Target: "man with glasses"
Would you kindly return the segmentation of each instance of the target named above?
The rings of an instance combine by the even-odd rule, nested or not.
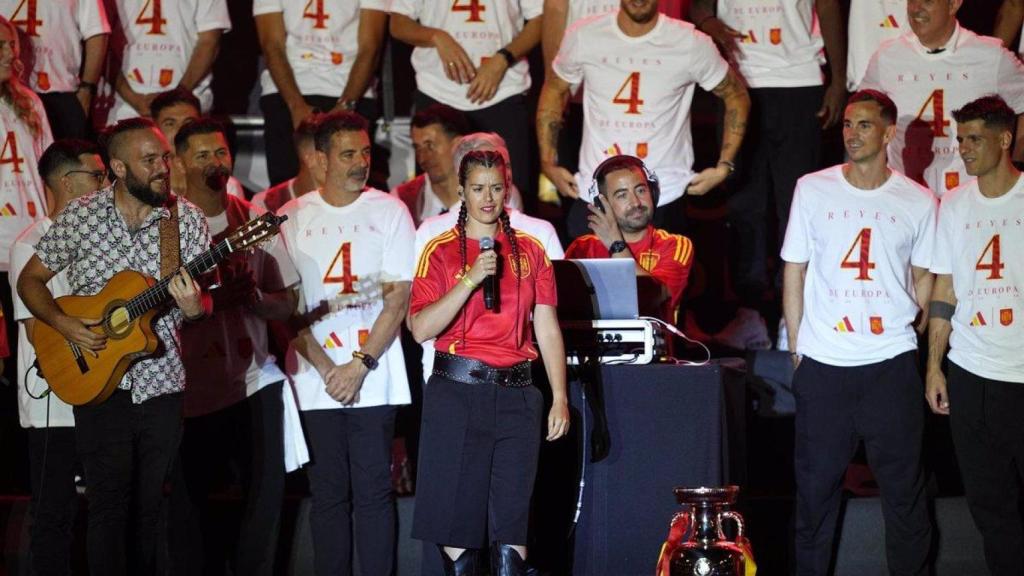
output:
[[[89,142],[69,139],[55,141],[41,156],[38,169],[48,196],[54,199],[47,217],[32,224],[17,238],[11,249],[10,268],[15,320],[19,322],[17,351],[18,405],[21,426],[27,430],[28,439],[33,518],[30,530],[30,554],[33,574],[71,574],[71,538],[75,512],[75,438],[72,408],[52,394],[46,394],[47,385],[36,370],[30,369],[37,357],[30,339],[36,322],[13,288],[21,271],[34,253],[34,246],[52,225],[52,218],[74,199],[93,192],[107,185],[107,172],[97,146]],[[66,274],[62,272],[47,282],[55,297],[71,294]]]

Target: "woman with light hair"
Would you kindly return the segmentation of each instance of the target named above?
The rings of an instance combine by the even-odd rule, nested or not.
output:
[[[47,216],[47,204],[42,181],[38,172],[37,163],[44,150],[53,142],[47,118],[40,99],[22,82],[23,64],[20,60],[20,49],[17,30],[7,19],[0,17],[0,303],[5,311],[12,311],[11,284],[8,280],[11,247],[19,234],[33,223]],[[12,313],[4,316],[10,334],[16,334]],[[0,357],[7,356],[4,344],[0,350]]]

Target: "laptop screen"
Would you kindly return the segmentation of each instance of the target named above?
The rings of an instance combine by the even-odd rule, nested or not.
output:
[[[637,280],[634,261],[631,257],[602,259],[558,260],[553,261],[558,297],[558,315],[560,321],[621,320],[638,318]]]

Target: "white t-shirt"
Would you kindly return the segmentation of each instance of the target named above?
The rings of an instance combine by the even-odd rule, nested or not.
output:
[[[943,52],[930,55],[912,31],[882,45],[872,58],[860,87],[878,89],[888,94],[896,105],[899,113],[896,138],[888,145],[889,159],[893,166],[915,180],[924,182],[939,196],[965,182],[968,178],[958,151],[956,139],[956,123],[952,116],[953,111],[982,96],[999,94],[1017,114],[1024,112],[1024,67],[1014,54],[1003,48],[999,39],[980,36],[958,25]]]
[[[32,93],[31,98],[42,125],[42,132],[38,137],[34,136],[28,126],[18,118],[14,110],[6,101],[0,100],[0,271],[8,271],[10,249],[18,235],[36,221],[44,218],[48,212],[42,180],[38,172],[38,159],[53,140],[46,114],[39,97]]]
[[[37,370],[30,368],[36,359],[35,351],[30,341],[23,321],[34,317],[19,297],[16,288],[17,280],[28,261],[35,255],[35,246],[53,223],[51,219],[45,217],[33,224],[20,235],[10,249],[10,257],[11,265],[9,277],[12,293],[14,318],[18,323],[17,375],[18,404],[20,425],[24,428],[41,428],[47,426],[47,402],[49,402],[49,427],[65,427],[74,426],[74,419],[72,407],[61,400],[53,392],[41,399],[32,399],[28,392],[37,397],[48,389],[47,382],[38,376]],[[72,294],[65,270],[54,276],[46,285],[55,298]]]
[[[391,11],[419,21],[424,26],[445,30],[465,51],[475,66],[480,66],[485,58],[493,57],[498,50],[508,45],[523,29],[525,22],[541,15],[544,0],[393,0]],[[463,111],[471,111],[490,107],[514,95],[526,93],[531,84],[527,59],[523,58],[507,70],[493,99],[482,103],[473,103],[467,98],[468,84],[459,84],[447,78],[437,50],[433,48],[418,47],[413,50],[411,62],[416,74],[416,87],[423,93],[437,101]]]
[[[543,246],[546,254],[550,260],[559,260],[564,258],[564,250],[558,238],[556,230],[548,221],[529,216],[516,209],[509,209],[509,222],[514,229],[522,231],[539,240]],[[454,205],[449,212],[425,219],[416,231],[415,240],[415,261],[419,261],[423,249],[430,240],[455,227],[461,205],[461,201]],[[422,359],[423,373],[425,381],[432,373],[434,354],[433,339],[421,343],[423,354]]]
[[[266,321],[241,305],[224,311],[215,310],[212,316],[200,322],[185,323],[182,328],[181,345],[187,380],[185,399],[185,416],[190,417],[211,413],[241,401],[266,386],[287,379],[268,350],[268,330]],[[299,277],[279,237],[274,237],[260,247],[245,251],[239,257],[231,256],[233,269],[246,265],[252,273],[260,290],[270,292],[286,289],[298,283]],[[219,215],[207,218],[211,236],[216,236],[228,228],[227,210]],[[249,212],[249,219],[262,215],[265,211],[251,205]]]
[[[340,97],[345,88],[358,52],[358,30],[361,10],[376,10],[385,12],[389,11],[389,2],[382,0],[255,0],[253,4],[253,16],[275,13],[282,13],[286,31],[286,54],[300,92],[304,95],[316,95],[332,97]],[[268,70],[264,70],[261,77],[261,89],[263,95],[278,93]]]
[[[23,42],[27,39],[31,44],[34,63],[27,77],[32,89],[38,92],[72,92],[78,89],[83,51],[82,41],[95,36],[111,32],[102,0],[45,0],[41,1],[17,0],[0,0],[0,13],[19,28]]]
[[[822,38],[812,0],[718,0],[717,13],[720,20],[743,34],[738,43],[740,50],[737,60],[738,69],[750,88],[818,86],[822,84],[821,65],[825,63]]]
[[[610,12],[617,12],[620,8],[621,3],[613,0],[568,0],[568,11],[566,21],[566,27],[567,29],[579,20],[599,15]]]
[[[415,232],[408,210],[400,200],[378,190],[366,189],[354,203],[341,207],[331,206],[317,189],[287,203],[278,213],[289,217],[282,227],[282,238],[302,281],[301,291],[306,312],[313,312],[323,303],[329,303],[333,311],[312,324],[312,334],[333,362],[339,365],[352,361],[352,352],[359,349],[384,307],[380,284],[388,282],[411,282],[414,269],[413,251]],[[410,395],[400,340],[396,338],[378,359],[379,367],[367,374],[360,392],[360,401],[350,407],[408,404]],[[294,382],[301,410],[344,408],[326,393],[322,379],[316,369],[299,354],[290,349],[287,360],[287,370]]]
[[[641,158],[659,177],[661,186],[659,205],[664,205],[681,197],[693,176],[692,166],[694,157],[690,125],[690,110],[695,84],[712,91],[725,77],[729,68],[710,38],[696,30],[692,24],[660,15],[654,28],[643,37],[629,38],[618,27],[614,12],[579,21],[567,31],[551,67],[558,76],[573,85],[586,81],[584,97],[584,125],[577,180],[582,199],[589,201],[593,170],[607,157],[627,153]]]
[[[1020,178],[1011,190],[999,198],[992,199],[982,196],[975,179],[946,195],[940,207],[935,258],[931,269],[934,273],[951,275],[957,304],[952,320],[949,359],[966,370],[985,378],[1001,381],[1024,383],[1024,356],[1021,352],[1021,343],[1024,339],[1024,308],[1021,303],[1024,286],[1024,254],[1019,250],[1024,244],[1024,178]]]
[[[872,55],[885,41],[896,38],[907,30],[907,0],[851,0],[848,23],[847,84],[848,90],[855,91],[862,79]]]
[[[215,30],[230,31],[231,25],[226,0],[175,0],[170,2],[154,0],[116,0],[121,27],[125,40],[122,71],[131,89],[140,94],[158,93],[176,88],[188,66],[200,33]],[[198,83],[193,92],[199,98],[203,113],[208,112],[212,105],[213,95],[210,89],[213,74],[209,74]],[[115,102],[109,117],[109,123],[137,116],[137,111],[116,95]]]
[[[839,366],[857,366],[879,362],[918,347],[913,324],[919,310],[915,295],[911,266],[927,269],[931,266],[936,223],[937,201],[934,194],[894,170],[886,183],[874,190],[861,190],[848,183],[839,165],[803,177],[797,182],[781,256],[786,262],[809,263],[804,286],[803,315],[797,338],[797,352],[827,364]]]

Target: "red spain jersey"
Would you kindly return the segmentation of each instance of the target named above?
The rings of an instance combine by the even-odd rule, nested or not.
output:
[[[538,352],[532,341],[531,313],[535,304],[557,306],[556,286],[552,266],[539,240],[521,231],[516,231],[521,261],[516,265],[506,236],[502,233],[495,239],[496,249],[501,257],[499,289],[500,310],[496,312],[485,309],[482,289],[475,290],[454,320],[437,338],[434,349],[482,361],[494,367],[508,367],[524,361],[538,359]],[[410,302],[410,313],[415,314],[442,298],[462,277],[464,270],[460,268],[460,243],[457,231],[452,229],[436,237],[425,245],[417,265]],[[480,254],[479,241],[466,238],[466,271]],[[519,277],[517,298],[517,276]]]
[[[686,287],[693,259],[693,248],[691,240],[685,236],[672,234],[649,225],[646,235],[640,241],[629,243],[629,249],[640,266],[668,289],[671,297],[667,308],[663,310],[662,319],[673,323],[676,310]],[[609,258],[611,254],[596,235],[588,234],[578,238],[571,244],[566,253],[566,259],[601,258]]]

